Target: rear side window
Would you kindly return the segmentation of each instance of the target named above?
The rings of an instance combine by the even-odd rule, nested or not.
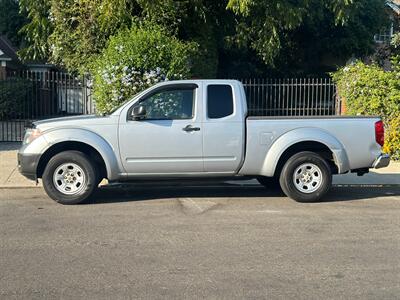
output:
[[[212,119],[222,118],[233,114],[233,102],[232,87],[229,85],[208,85],[207,92],[207,98],[208,118],[214,118]]]

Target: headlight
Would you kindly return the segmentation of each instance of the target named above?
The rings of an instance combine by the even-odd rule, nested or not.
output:
[[[23,144],[28,144],[30,143],[37,138],[41,136],[41,134],[42,134],[40,130],[36,128],[30,128],[26,130],[23,142]]]

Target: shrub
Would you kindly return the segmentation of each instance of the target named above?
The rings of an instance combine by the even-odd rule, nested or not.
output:
[[[345,101],[348,115],[376,115],[381,116],[385,124],[386,133],[384,150],[392,155],[393,159],[400,159],[400,124],[399,120],[400,110],[400,85],[399,74],[395,65],[392,71],[386,71],[375,65],[366,65],[360,62],[358,62],[352,65],[344,67],[333,74],[333,78],[337,84],[339,94]]]
[[[33,84],[28,80],[20,78],[8,78],[5,80],[0,81],[0,120],[4,120],[19,117],[23,115],[23,109],[27,102],[27,96]]]
[[[389,153],[392,155],[392,159],[396,160],[400,160],[400,115],[390,119],[386,125],[387,131],[387,133],[385,143],[383,148],[384,152]]]
[[[190,58],[196,51],[197,45],[193,43],[182,42],[170,34],[160,26],[146,23],[146,26],[134,25],[129,29],[123,29],[116,35],[110,38],[107,46],[95,60],[92,66],[92,72],[94,79],[94,92],[97,110],[102,113],[106,113],[111,111],[130,98],[133,94],[137,93],[162,80],[188,78],[191,74],[191,64]]]

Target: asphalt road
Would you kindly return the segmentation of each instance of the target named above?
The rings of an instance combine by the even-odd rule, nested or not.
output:
[[[223,299],[398,299],[400,295],[400,187],[335,187],[325,202],[310,204],[296,203],[275,192],[270,192],[256,186],[238,187],[228,186],[170,187],[138,186],[125,189],[118,187],[99,191],[89,205],[63,206],[51,201],[40,188],[0,190],[0,298],[51,299],[55,298],[76,299],[81,298],[104,299],[195,299],[200,298]]]

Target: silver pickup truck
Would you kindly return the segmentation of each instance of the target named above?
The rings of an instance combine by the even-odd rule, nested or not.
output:
[[[297,201],[304,202],[319,201],[330,189],[333,174],[356,172],[360,175],[368,172],[369,168],[380,168],[389,165],[389,156],[381,154],[381,150],[384,140],[384,128],[379,117],[248,117],[245,92],[241,83],[234,80],[185,80],[160,83],[140,93],[107,116],[84,116],[50,119],[33,123],[33,128],[27,129],[22,146],[18,154],[19,171],[28,178],[34,180],[41,178],[47,194],[56,201],[63,204],[77,204],[88,198],[104,177],[110,182],[188,178],[255,178],[265,186],[279,185],[286,195]]]

